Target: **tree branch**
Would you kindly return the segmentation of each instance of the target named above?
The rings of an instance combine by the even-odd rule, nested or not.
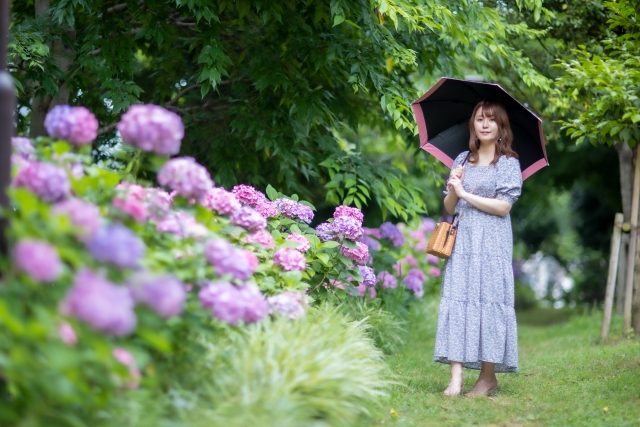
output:
[[[107,133],[111,131],[116,127],[118,123],[117,122],[106,126],[99,129],[98,128],[97,134],[100,135]]]
[[[111,13],[118,12],[124,10],[128,8],[128,4],[127,3],[123,3],[111,7],[106,10],[105,13]]]
[[[174,104],[176,102],[183,96],[187,93],[193,90],[200,88],[203,85],[197,84],[199,85],[194,85],[187,87],[181,91],[169,101],[167,102],[166,106],[170,106]]]

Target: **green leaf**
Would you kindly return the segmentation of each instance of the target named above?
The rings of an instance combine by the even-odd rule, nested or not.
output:
[[[340,24],[345,21],[345,17],[338,15],[337,14],[334,18],[334,23],[333,25],[334,27]]]
[[[278,197],[278,192],[269,184],[266,189],[266,193],[270,200],[272,201],[277,199]]]
[[[340,246],[340,243],[337,242],[332,240],[330,240],[323,243],[322,242],[322,247],[324,248],[331,249]]]
[[[328,254],[324,253],[317,253],[316,256],[319,259],[327,266],[329,267],[333,264],[330,263],[330,257]]]

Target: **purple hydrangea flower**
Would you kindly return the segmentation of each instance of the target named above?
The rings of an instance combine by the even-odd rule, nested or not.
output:
[[[390,288],[388,289],[396,288],[397,284],[397,278],[393,275],[387,271],[383,271],[378,274],[377,278],[378,282],[382,284],[384,288]]]
[[[273,217],[277,217],[279,213],[278,207],[275,202],[267,201],[269,200],[265,200],[258,203],[255,207],[256,211],[257,211],[265,218]]]
[[[356,219],[352,217],[343,216],[334,220],[333,225],[333,230],[338,234],[344,235],[344,237],[350,240],[357,241],[361,239],[363,235],[363,230],[361,225]]]
[[[230,215],[241,209],[241,204],[233,193],[229,192],[222,188],[211,188],[200,200],[200,204],[222,215]]]
[[[341,205],[336,208],[333,215],[334,219],[345,216],[353,218],[361,224],[362,224],[364,218],[363,214],[360,209]]]
[[[126,182],[122,182],[115,188],[118,194],[112,201],[114,207],[115,207],[127,214],[139,222],[144,222],[148,216],[147,206],[145,201],[146,197],[146,193],[145,188],[139,185]]]
[[[439,263],[439,259],[437,256],[430,254],[428,254],[426,258],[427,263],[438,265]]]
[[[336,240],[337,238],[334,231],[333,224],[326,222],[320,224],[316,227],[315,232],[317,236],[321,241]]]
[[[147,208],[151,218],[155,220],[159,220],[165,217],[169,213],[173,201],[171,196],[165,191],[158,188],[152,188],[145,188]]]
[[[430,233],[434,231],[436,227],[436,221],[431,218],[424,218],[420,225],[419,226],[419,230],[423,232],[424,233]]]
[[[266,219],[259,213],[255,210],[249,206],[244,206],[239,209],[233,212],[231,216],[231,224],[239,226],[249,231],[254,232],[261,230],[266,229],[267,225]]]
[[[359,296],[364,297],[368,290],[369,294],[369,298],[371,299],[375,298],[375,297],[377,293],[374,287],[370,287],[366,286],[363,282],[355,288],[358,293]]]
[[[60,307],[61,314],[74,317],[87,323],[97,331],[118,336],[126,335],[132,332],[136,325],[136,317],[134,311],[134,301],[128,289],[124,287],[114,285],[104,277],[86,269],[78,272],[75,277],[73,286],[68,292]]]
[[[268,313],[268,304],[255,284],[247,284],[239,288],[227,282],[210,282],[200,290],[199,297],[202,307],[211,310],[217,319],[230,324],[235,325],[241,320],[247,323],[252,323],[260,320]]]
[[[96,139],[99,125],[98,121],[94,115],[86,108],[81,106],[72,107],[68,105],[57,105],[48,113],[45,119],[44,124],[48,134],[54,138],[65,140],[74,145],[82,145],[90,143]]]
[[[441,276],[441,272],[439,268],[435,267],[432,267],[429,271],[429,275],[430,275],[433,277],[439,277]]]
[[[269,311],[269,305],[257,286],[251,283],[247,283],[239,288],[239,293],[244,304],[244,317],[243,319],[245,323],[254,323],[259,321],[267,315]]]
[[[358,268],[362,277],[363,277],[363,281],[362,283],[366,286],[370,287],[375,286],[376,282],[376,277],[374,272],[372,268],[365,266],[359,265]]]
[[[176,277],[169,275],[156,275],[146,271],[141,271],[133,274],[128,280],[127,284],[135,301],[146,304],[163,317],[171,317],[180,314],[184,307],[186,299],[186,293],[183,283]]]
[[[20,155],[24,159],[28,160],[34,158],[35,149],[31,142],[28,138],[22,137],[11,137],[11,143],[14,151]]]
[[[117,128],[124,142],[138,148],[143,151],[150,151],[162,155],[175,155],[180,151],[181,141],[184,136],[184,128],[182,120],[178,115],[162,107],[150,104],[132,105],[125,114],[123,114]]]
[[[425,281],[426,277],[422,271],[416,268],[410,270],[406,277],[403,280],[408,289],[414,293],[419,298],[423,296],[424,292],[423,286]]]
[[[242,249],[236,248],[227,241],[219,238],[209,240],[205,245],[204,253],[209,262],[214,266],[216,273],[220,276],[227,274],[231,274],[233,278],[244,280],[248,279],[254,272],[256,266],[251,262]]]
[[[67,215],[71,221],[72,224],[79,228],[81,240],[85,240],[97,232],[104,225],[104,220],[101,214],[98,206],[86,201],[74,198],[70,198],[54,205],[51,212],[55,215]]]
[[[295,219],[297,211],[297,202],[291,199],[281,198],[277,198],[275,202],[282,215],[288,218]]]
[[[188,199],[192,198],[199,199],[205,195],[214,185],[206,168],[200,165],[192,157],[180,157],[171,159],[162,167],[157,176],[158,182],[163,186],[167,186],[182,196]]]
[[[292,320],[302,317],[305,313],[308,305],[306,298],[306,296],[300,293],[288,291],[277,295],[266,298],[270,308],[270,314],[275,314],[286,317]]]
[[[375,239],[371,237],[364,235],[360,241],[360,242],[368,246],[368,248],[375,251],[379,251],[380,249],[380,243]]]
[[[126,350],[122,348],[115,348],[112,352],[113,357],[120,363],[127,367],[129,371],[129,379],[125,383],[126,387],[130,389],[137,389],[140,382],[141,374],[134,358],[133,355]]]
[[[56,280],[62,272],[62,263],[55,247],[45,242],[36,240],[24,239],[18,242],[14,248],[13,257],[14,263],[18,268],[26,273],[36,282],[52,282]]]
[[[302,235],[298,233],[292,233],[284,240],[295,242],[299,244],[299,246],[295,248],[297,250],[303,253],[307,252],[310,248],[310,243],[307,239],[307,238]]]
[[[156,230],[160,232],[167,232],[172,233],[181,238],[192,238],[196,239],[203,238],[209,235],[209,230],[203,225],[197,222],[194,216],[182,211],[173,212],[165,216],[156,226]]]
[[[298,202],[297,207],[296,216],[302,221],[308,224],[310,224],[312,221],[314,217],[314,213],[312,209],[308,206]]]
[[[356,242],[357,248],[355,249],[351,249],[344,246],[341,247],[341,253],[346,256],[353,261],[360,264],[366,264],[370,257],[369,252],[368,246],[360,242]]]
[[[306,268],[306,261],[304,255],[298,251],[294,249],[286,248],[282,248],[275,252],[273,256],[273,261],[275,266],[280,266],[286,271],[294,271],[292,270],[304,271]]]
[[[390,240],[394,246],[398,247],[403,245],[405,241],[405,237],[404,235],[397,226],[389,222],[384,222],[380,227],[380,232],[381,238],[385,238]]]
[[[71,152],[67,152],[59,155],[55,152],[52,156],[52,160],[59,166],[70,172],[73,177],[78,180],[84,177],[85,173],[82,161],[80,157]]]
[[[253,234],[249,235],[245,238],[246,242],[250,244],[259,244],[267,248],[273,248],[275,244],[275,241],[272,236],[267,230],[261,230]]]
[[[49,163],[31,162],[20,170],[14,181],[15,187],[24,187],[35,193],[47,202],[55,202],[64,198],[69,194],[71,189],[67,173],[64,169]]]
[[[104,227],[98,231],[91,237],[87,243],[88,250],[95,259],[102,262],[107,262],[121,268],[131,268],[137,265],[140,259],[144,256],[146,249],[143,241],[132,231],[124,225],[115,223]]]
[[[257,205],[259,201],[266,200],[266,197],[254,187],[247,185],[241,184],[233,187],[232,192],[239,201],[240,203],[248,205],[253,207]]]

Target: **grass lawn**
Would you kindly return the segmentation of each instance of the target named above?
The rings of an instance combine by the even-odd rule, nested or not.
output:
[[[383,417],[372,425],[413,426],[633,426],[640,426],[640,340],[622,338],[622,320],[614,317],[611,340],[605,344],[598,343],[602,314],[572,314],[568,309],[561,315],[542,308],[519,316],[519,344],[520,374],[498,374],[501,387],[495,396],[445,398],[441,393],[446,387],[449,377],[449,366],[432,361],[437,310],[435,300],[416,307],[409,320],[407,342],[398,354],[389,357],[390,364],[397,378],[405,387],[398,386],[393,389],[390,404]],[[465,370],[465,391],[469,390],[477,378],[479,371]],[[554,316],[557,323],[543,326],[548,318]]]

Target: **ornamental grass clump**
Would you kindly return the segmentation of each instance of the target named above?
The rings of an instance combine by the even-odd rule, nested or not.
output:
[[[285,318],[259,324],[243,333],[233,334],[227,342],[210,343],[211,386],[206,388],[214,405],[195,410],[192,416],[206,420],[213,425],[270,425],[350,427],[370,413],[370,408],[380,405],[389,382],[384,379],[387,368],[380,351],[374,345],[366,320],[354,322],[339,309],[325,305],[293,322]],[[258,424],[248,424],[248,419]]]

